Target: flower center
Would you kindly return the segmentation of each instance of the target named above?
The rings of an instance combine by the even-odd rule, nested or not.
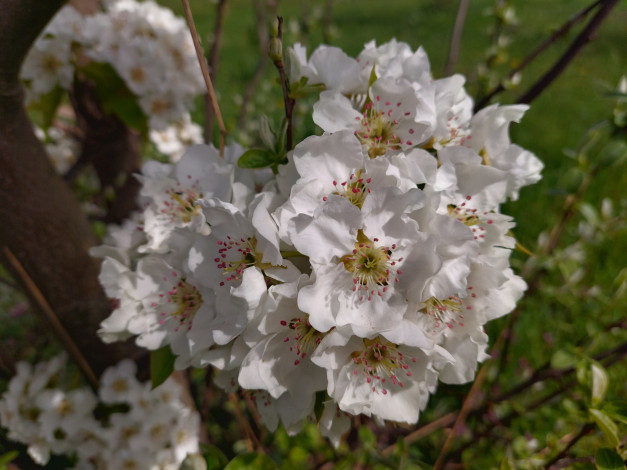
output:
[[[170,289],[165,297],[165,305],[169,308],[161,313],[161,317],[160,324],[163,325],[167,319],[175,319],[179,324],[173,329],[176,333],[181,325],[187,325],[187,330],[191,329],[193,319],[196,313],[202,304],[203,300],[201,295],[195,287],[187,282],[183,278],[175,285]]]
[[[267,262],[262,262],[263,254],[256,250],[257,245],[257,241],[255,237],[241,238],[237,240],[229,236],[224,240],[218,240],[218,256],[214,260],[217,264],[218,269],[221,269],[226,277],[226,281],[232,281],[241,279],[243,272],[246,268],[254,266],[262,270],[277,267],[286,269],[286,267],[281,265],[277,266]],[[226,258],[234,254],[234,259],[230,260]],[[224,286],[226,282],[220,282],[220,286]]]
[[[372,181],[371,178],[365,178],[361,176],[363,170],[359,169],[356,173],[351,174],[348,180],[340,183],[334,180],[333,185],[335,188],[334,195],[338,195],[346,198],[354,205],[361,209],[366,197],[370,192],[368,185]],[[328,197],[324,196],[322,200],[326,201]]]
[[[389,247],[374,245],[379,239],[370,240],[360,228],[353,252],[342,257],[341,260],[346,270],[353,274],[353,291],[364,291],[364,296],[359,297],[361,301],[367,295],[367,300],[372,300],[372,296],[376,295],[381,296],[386,292],[389,285],[394,282],[398,282],[397,276],[403,272],[395,268],[396,263],[402,261],[403,257],[396,260],[391,258],[392,250],[396,249],[396,245]]]
[[[475,240],[482,241],[485,239],[485,233],[486,229],[483,225],[486,223],[489,225],[493,224],[493,220],[489,219],[487,220],[481,217],[489,215],[489,212],[483,212],[480,217],[477,209],[470,209],[465,207],[467,201],[471,200],[471,196],[467,196],[466,201],[459,205],[452,204],[447,206],[448,211],[448,215],[455,218],[470,228],[473,234]]]
[[[399,351],[397,345],[377,336],[375,339],[363,339],[364,348],[352,353],[351,357],[356,367],[353,371],[353,375],[359,375],[360,371],[357,366],[361,366],[361,372],[366,375],[366,379],[367,383],[372,384],[372,390],[374,393],[379,385],[383,394],[387,394],[387,378],[393,385],[397,385],[402,388],[404,384],[398,377],[401,373],[408,377],[412,375],[405,357],[403,353]],[[417,358],[413,357],[409,359],[415,363]]]
[[[326,334],[318,331],[311,326],[308,313],[300,317],[292,318],[289,322],[282,320],[281,325],[289,327],[293,332],[293,336],[286,336],[284,342],[294,341],[295,345],[290,347],[290,351],[294,351],[297,357],[293,364],[298,365],[300,360],[304,358],[314,350],[320,343]]]
[[[455,325],[463,326],[464,315],[463,314],[463,302],[458,296],[452,296],[443,300],[432,297],[426,301],[422,311],[431,317],[433,321],[431,333],[439,333],[445,326],[452,330]]]
[[[361,120],[361,129],[356,131],[356,135],[362,144],[368,147],[368,153],[370,158],[375,158],[384,154],[389,150],[396,150],[400,149],[401,140],[396,134],[396,130],[398,126],[398,121],[392,118],[392,107],[386,111],[375,109],[374,102],[370,102],[365,105]]]
[[[196,204],[197,200],[204,196],[197,188],[195,183],[191,188],[182,188],[178,182],[177,187],[165,190],[170,200],[164,201],[164,208],[161,209],[161,212],[170,216],[173,222],[177,220],[184,223],[190,223],[194,216],[198,214],[201,210],[200,206]]]

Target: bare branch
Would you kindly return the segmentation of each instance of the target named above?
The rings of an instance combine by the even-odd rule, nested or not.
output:
[[[588,24],[575,39],[569,47],[551,69],[537,81],[517,100],[517,103],[530,103],[559,76],[587,43],[594,39],[599,28],[602,23],[609,14],[613,8],[617,5],[619,0],[602,0],[598,11]]]
[[[214,26],[213,40],[208,57],[208,63],[211,80],[215,83],[216,81],[218,64],[219,60],[219,55],[223,32],[223,28],[226,9],[226,0],[219,0],[216,9],[216,18]],[[210,95],[207,93],[204,100],[205,110],[205,143],[211,142],[213,133],[213,108]]]
[[[460,0],[450,44],[449,50],[449,54],[446,66],[445,65],[444,75],[447,76],[452,74],[457,62],[463,33],[463,29],[468,9],[469,0]]]
[[[295,103],[295,100],[289,96],[289,86],[284,66],[282,51],[283,29],[283,18],[279,16],[278,19],[278,37],[272,39],[278,39],[279,50],[273,51],[271,57],[275,66],[278,71],[282,88],[287,126],[286,147],[288,151],[292,149],[293,145],[293,111]]]
[[[520,64],[516,67],[508,74],[507,78],[510,79],[523,70],[539,56],[543,52],[550,46],[569,32],[573,26],[582,20],[604,0],[598,0],[587,7],[581,10],[574,15],[547,39],[522,60]],[[502,80],[497,87],[480,100],[475,106],[475,113],[486,106],[494,96],[505,90]]]
[[[65,349],[74,359],[85,377],[94,389],[98,389],[98,379],[82,352],[63,326],[43,295],[23,267],[19,261],[7,247],[3,247],[3,251],[5,256],[26,287],[30,295],[36,302],[40,310],[49,322],[55,334]]]
[[[220,138],[219,151],[222,158],[224,157],[224,149],[226,137],[226,129],[224,124],[215,92],[213,86],[211,78],[202,47],[200,43],[198,35],[189,3],[189,0],[182,0],[182,2],[186,18],[191,34],[199,63],[202,73],[216,118],[217,118],[220,131]]]

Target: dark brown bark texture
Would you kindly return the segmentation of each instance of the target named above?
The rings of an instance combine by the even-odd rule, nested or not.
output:
[[[50,163],[43,147],[34,134],[32,125],[23,107],[23,95],[18,77],[20,66],[29,48],[42,29],[63,4],[64,0],[2,0],[0,12],[0,252],[7,249],[15,256],[31,278],[98,376],[106,367],[125,357],[132,356],[130,346],[117,344],[113,347],[103,344],[96,335],[97,326],[110,312],[109,303],[98,282],[99,262],[89,256],[88,249],[97,242],[75,196]],[[20,283],[22,281],[3,255],[2,262]]]

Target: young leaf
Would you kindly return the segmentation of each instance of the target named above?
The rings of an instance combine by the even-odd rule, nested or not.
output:
[[[622,423],[627,425],[627,400],[614,400],[616,401],[606,402],[603,407],[603,411],[614,420]]]
[[[270,151],[262,149],[249,149],[239,158],[238,163],[239,168],[248,168],[252,169],[259,168],[263,168],[271,165],[274,161],[273,156]]]
[[[591,365],[592,385],[591,390],[592,388],[592,402],[593,406],[598,406],[603,400],[605,396],[607,389],[609,381],[607,373],[601,365],[597,363],[592,363]]]
[[[262,114],[259,119],[259,134],[264,145],[266,149],[274,149],[276,145],[276,135],[273,130],[269,118],[264,114]]]
[[[0,470],[4,470],[8,468],[8,464],[20,455],[18,451],[12,451],[5,454],[1,455],[0,456]]]
[[[246,453],[248,454],[243,454],[236,457],[227,464],[224,470],[277,470],[279,467],[275,462],[265,455],[253,453]]]
[[[596,423],[610,441],[610,442],[614,447],[618,446],[619,442],[618,431],[618,427],[610,417],[600,410],[594,409],[588,409],[593,418]]]
[[[63,97],[66,92],[58,85],[46,94],[43,94],[35,105],[37,109],[41,111],[41,115],[40,119],[36,119],[37,124],[39,124],[42,129],[47,130],[53,124],[57,109],[61,103]],[[33,115],[37,116],[37,112]]]
[[[571,353],[563,349],[560,349],[555,352],[551,358],[551,368],[564,369],[571,367],[575,365],[577,361],[577,357]]]
[[[151,352],[150,360],[151,380],[152,387],[153,389],[161,385],[170,376],[174,369],[175,357],[171,351],[169,345],[162,348]]]
[[[608,448],[601,448],[596,452],[595,457],[595,466],[597,470],[622,470],[625,468],[625,464],[620,456],[616,452],[615,450]]]

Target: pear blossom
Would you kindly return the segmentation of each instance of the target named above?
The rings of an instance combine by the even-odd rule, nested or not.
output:
[[[113,301],[112,315],[101,324],[100,334],[106,342],[135,336],[138,345],[152,350],[168,345],[176,357],[175,368],[214,366],[214,382],[229,392],[241,390],[255,401],[263,423],[272,431],[281,423],[290,435],[299,431],[307,420],[315,421],[336,447],[350,424],[349,415],[365,414],[377,420],[416,423],[439,382],[459,384],[473,380],[479,363],[487,359],[485,323],[512,312],[527,286],[510,268],[509,257],[515,246],[513,219],[500,211],[502,202],[516,198],[520,189],[538,179],[542,164],[532,154],[510,142],[509,126],[520,120],[527,106],[490,106],[476,115],[462,75],[433,79],[425,51],[397,41],[367,44],[355,60],[335,47],[321,46],[307,59],[305,48],[297,44],[288,54],[290,80],[325,85],[313,110],[313,119],[325,132],[299,141],[276,173],[238,168],[236,163],[244,148],[228,145],[223,161],[212,147],[191,145],[174,164],[147,163],[140,179],[143,210],[128,227],[111,231],[105,245],[92,251],[103,259],[100,281]],[[131,449],[149,449],[146,432],[136,429],[135,414],[117,417],[108,435],[117,443],[126,428]],[[122,399],[125,392],[114,390],[130,376],[130,366],[121,365],[118,375],[105,376],[107,400]],[[147,422],[156,442],[168,447],[162,421],[154,417]],[[144,391],[128,395],[134,407],[145,409]],[[132,13],[118,16],[114,26],[123,30]],[[116,53],[114,48],[107,51],[124,63],[133,52]],[[133,28],[150,28],[138,21]]]

